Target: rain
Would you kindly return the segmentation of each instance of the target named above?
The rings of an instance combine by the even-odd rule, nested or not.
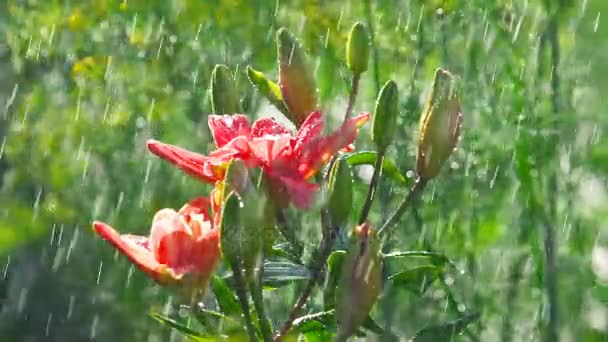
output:
[[[608,147],[606,114],[608,86],[608,33],[606,0],[449,0],[145,1],[125,0],[75,1],[0,0],[0,336],[2,341],[184,341],[249,340],[354,341],[605,341],[608,337]],[[321,112],[318,123],[310,113]],[[230,147],[231,160],[222,159]]]

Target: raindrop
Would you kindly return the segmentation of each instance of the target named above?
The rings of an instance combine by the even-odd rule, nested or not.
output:
[[[6,136],[4,136],[2,140],[2,143],[0,145],[0,159],[2,159],[5,149],[6,143]]]
[[[21,289],[19,295],[17,307],[17,311],[18,313],[22,313],[24,309],[27,302],[27,297],[29,290],[29,288],[24,288],[26,287],[22,288]]]
[[[461,304],[458,304],[457,308],[460,313],[461,311],[461,313],[466,311],[466,306],[464,304],[460,303]]]
[[[52,320],[53,314],[51,313],[49,313],[46,324],[45,331],[45,336],[49,337],[50,328]]]
[[[3,274],[3,279],[7,280],[8,271],[10,264],[11,260],[9,255],[7,258],[7,262],[4,267]]]
[[[75,304],[75,299],[77,298],[73,295],[71,295],[69,299],[68,310],[66,315],[66,319],[69,320],[71,317],[72,316]]]
[[[102,269],[103,263],[104,262],[100,261],[98,273],[97,278],[96,284],[99,285],[102,272]]]
[[[594,30],[593,28],[594,33],[598,33],[597,32],[599,26],[600,16],[600,12],[598,12],[596,17],[594,21]]]
[[[415,176],[415,172],[412,170],[408,170],[406,173],[406,177],[410,179],[414,177]]]
[[[93,319],[91,326],[91,329],[89,338],[92,340],[96,338],[98,322],[99,322],[99,316],[96,314]]]

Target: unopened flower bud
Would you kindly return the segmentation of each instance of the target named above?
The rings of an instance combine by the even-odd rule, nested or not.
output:
[[[241,113],[242,111],[240,103],[240,97],[232,74],[226,65],[216,65],[212,72],[211,81],[211,104],[213,113],[218,114],[228,114]]]
[[[250,81],[255,88],[274,106],[282,113],[288,117],[289,112],[283,100],[280,87],[274,82],[267,78],[263,73],[252,68],[248,66],[247,70],[247,74]]]
[[[396,129],[396,120],[398,113],[398,89],[396,83],[390,80],[385,83],[378,96],[376,104],[372,127],[372,139],[379,153],[384,153],[393,140]]]
[[[364,24],[360,22],[356,22],[353,26],[348,37],[346,53],[346,60],[348,68],[355,74],[360,74],[366,71],[368,67],[369,55],[369,36],[366,28]]]
[[[302,124],[309,115],[317,109],[317,92],[314,78],[308,66],[305,55],[300,45],[297,41],[285,28],[280,28],[277,33],[277,47],[279,66],[279,84],[283,100],[289,112],[289,119],[298,127]]]
[[[224,201],[224,207],[222,211],[221,232],[221,246],[222,253],[231,265],[237,265],[247,270],[253,270],[261,254],[262,248],[262,241],[263,227],[259,216],[257,212],[258,206],[254,201],[253,196],[249,195],[241,196],[235,192],[231,192]]]
[[[419,177],[425,181],[434,177],[439,173],[441,166],[449,157],[452,153],[459,139],[459,134],[462,122],[462,115],[460,103],[456,93],[454,77],[448,71],[441,69],[437,69],[434,78],[433,83],[425,104],[420,122],[420,134],[416,165],[416,170]]]
[[[347,160],[343,159],[338,159],[331,168],[328,185],[328,207],[331,218],[333,224],[340,225],[344,224],[348,221],[352,206],[352,172]]]
[[[337,336],[344,340],[355,332],[357,328],[368,316],[379,295],[382,288],[382,262],[380,252],[380,246],[371,227],[366,223],[355,228],[351,236],[350,245],[343,266],[337,292],[339,297],[336,304],[336,317],[338,329]]]

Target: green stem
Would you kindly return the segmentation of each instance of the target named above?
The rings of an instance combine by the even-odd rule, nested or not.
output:
[[[345,111],[344,120],[345,123],[351,115],[358,92],[360,80],[360,74],[353,74],[351,82],[351,87],[348,100],[347,107]]]
[[[290,245],[296,257],[301,258],[303,250],[303,246],[300,243],[294,233],[294,231],[289,225],[287,218],[283,209],[277,209],[276,212],[277,225],[278,229],[281,234]]]
[[[322,273],[324,267],[330,254],[335,239],[338,233],[338,226],[331,226],[328,224],[329,220],[326,210],[322,211],[323,236],[320,244],[318,257],[316,258],[311,266],[311,275],[293,307],[287,319],[281,328],[274,337],[275,342],[281,341],[282,338],[291,328],[295,319],[297,319],[301,311],[311,294]]]
[[[373,201],[374,197],[378,184],[379,179],[381,175],[383,162],[384,162],[384,151],[378,151],[378,155],[374,164],[374,171],[370,183],[366,198],[360,214],[358,223],[363,224],[367,220]]]
[[[256,329],[253,324],[250,313],[250,307],[247,294],[246,287],[246,283],[244,278],[238,261],[233,261],[235,262],[231,262],[231,267],[233,272],[233,276],[235,281],[235,289],[237,297],[241,306],[242,311],[246,329],[249,336],[249,340],[256,342],[258,341],[257,333]]]
[[[249,279],[249,287],[254,305],[260,325],[262,335],[264,342],[273,342],[273,329],[271,324],[266,314],[264,305],[263,296],[263,290],[261,284],[261,278],[260,278],[263,273],[263,261],[257,274],[252,274],[248,277]]]
[[[386,222],[380,229],[377,235],[381,235],[384,231],[392,226],[398,222],[401,217],[411,205],[416,197],[420,194],[425,187],[428,181],[424,179],[418,178],[404,199],[400,204],[397,209],[389,218]]]

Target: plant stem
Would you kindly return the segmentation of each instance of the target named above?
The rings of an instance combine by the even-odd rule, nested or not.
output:
[[[276,212],[277,226],[280,233],[291,246],[295,255],[299,258],[301,258],[302,254],[303,247],[299,242],[292,229],[290,229],[289,224],[287,218],[283,209],[277,209]]]
[[[360,75],[362,74],[356,73],[358,74],[353,74],[351,82],[351,87],[348,100],[347,107],[345,111],[344,120],[345,123],[351,115],[358,92],[360,80]]]
[[[370,183],[365,202],[362,209],[360,214],[358,223],[362,224],[366,221],[370,211],[378,184],[379,179],[382,171],[382,167],[384,160],[384,151],[378,151],[378,155],[374,164],[374,171]]]
[[[324,229],[324,233],[320,244],[318,256],[311,267],[311,275],[304,288],[293,307],[287,319],[281,328],[274,337],[275,342],[281,341],[282,337],[287,333],[292,326],[295,319],[299,316],[300,312],[306,303],[311,294],[314,287],[318,281],[329,256],[330,255],[333,243],[337,235],[339,226],[329,226],[328,223],[329,222],[327,213],[324,209],[322,213],[322,218]]]
[[[261,331],[264,342],[272,342],[273,338],[273,329],[271,324],[266,314],[264,306],[263,295],[263,290],[261,284],[261,275],[264,273],[263,258],[257,274],[250,275],[249,280],[249,286],[252,298],[254,305],[260,324]]]
[[[252,321],[250,313],[250,308],[247,294],[245,281],[238,261],[234,262],[231,262],[231,267],[233,272],[233,276],[235,281],[235,288],[236,294],[242,309],[244,319],[247,332],[249,336],[250,341],[258,341],[257,333]]]
[[[379,63],[378,60],[378,51],[375,42],[375,34],[373,22],[372,8],[371,0],[364,0],[364,5],[366,18],[369,30],[370,38],[370,45],[372,52],[372,64],[376,93],[377,95],[380,91]]]
[[[401,217],[409,207],[412,203],[415,198],[420,194],[425,187],[428,181],[421,178],[417,178],[414,184],[404,199],[398,207],[396,211],[392,214],[383,226],[382,226],[378,232],[378,235],[381,235],[384,231],[398,222]]]

